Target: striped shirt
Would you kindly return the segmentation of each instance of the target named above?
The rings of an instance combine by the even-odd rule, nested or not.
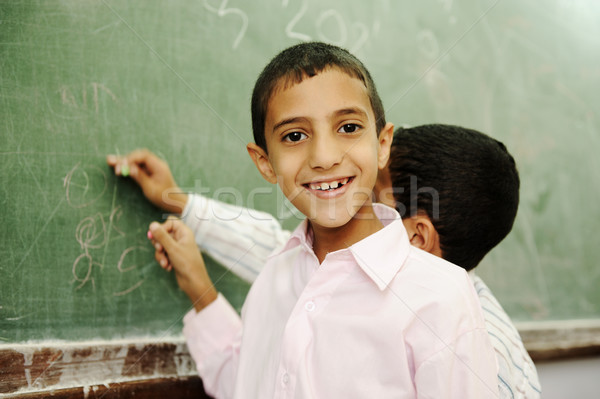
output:
[[[183,221],[194,231],[196,241],[201,249],[225,267],[248,282],[253,282],[266,263],[267,256],[286,243],[292,232],[283,230],[279,222],[270,214],[220,202],[198,195],[190,195],[187,205],[182,216]],[[501,398],[525,398],[529,399],[540,398],[541,390],[535,366],[525,348],[515,326],[485,283],[471,271],[470,275],[482,307],[487,330],[492,344],[497,355],[498,369],[498,385]]]
[[[483,281],[471,271],[469,274],[473,282],[483,310],[486,327],[497,356],[499,371],[498,377],[499,381],[500,398],[540,398],[541,388],[535,366],[524,346],[518,331],[500,304]]]

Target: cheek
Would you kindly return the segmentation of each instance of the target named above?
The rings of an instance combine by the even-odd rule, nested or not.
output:
[[[354,155],[356,162],[359,166],[364,176],[370,179],[375,178],[377,174],[379,169],[378,164],[378,152],[376,148],[371,147],[367,148],[363,148]]]
[[[298,157],[291,153],[286,153],[278,155],[271,160],[274,171],[277,177],[278,184],[283,188],[286,187],[290,187],[294,185],[299,171],[301,166],[297,161]]]

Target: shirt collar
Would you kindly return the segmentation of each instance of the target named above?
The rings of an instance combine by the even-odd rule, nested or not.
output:
[[[380,230],[349,247],[335,252],[347,251],[351,253],[357,264],[366,274],[381,290],[385,289],[401,268],[409,253],[410,245],[407,234],[399,214],[392,208],[382,204],[373,204],[373,208],[376,215],[380,220],[384,227]],[[299,246],[312,253],[313,235],[306,218],[294,231],[285,246],[270,256],[275,256]]]
[[[357,263],[362,269],[377,285],[381,291],[385,289],[399,271],[404,263],[409,254],[410,246],[407,234],[400,216],[397,211],[392,208],[382,204],[374,204],[373,206],[375,213],[384,226],[382,229],[358,242],[348,248],[353,255]]]
[[[304,219],[296,229],[292,233],[292,234],[284,246],[280,249],[273,252],[269,257],[273,257],[299,246],[303,246],[307,250],[312,251],[313,241],[313,235],[312,231],[309,227],[308,219]]]

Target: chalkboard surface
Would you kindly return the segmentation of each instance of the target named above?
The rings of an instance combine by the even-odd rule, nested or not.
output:
[[[299,41],[321,40],[344,46],[360,56],[375,77],[389,120],[399,125],[450,123],[479,129],[505,142],[518,161],[522,182],[522,204],[513,233],[484,260],[479,272],[515,320],[600,318],[600,245],[595,233],[599,225],[600,171],[600,96],[600,4],[593,0],[539,2],[470,0],[376,1],[259,0],[251,2],[218,0],[172,1],[8,1],[0,3],[0,140],[2,225],[0,236],[0,342],[180,335],[181,318],[190,306],[172,277],[155,264],[145,233],[150,221],[162,218],[161,212],[147,203],[133,182],[114,176],[104,162],[106,154],[146,147],[167,159],[180,186],[233,203],[253,206],[277,215],[289,229],[297,223],[274,190],[260,178],[244,150],[250,139],[249,97],[256,76],[268,60],[280,50]],[[209,271],[219,287],[239,309],[249,286],[209,259]],[[249,203],[260,187],[260,200]]]

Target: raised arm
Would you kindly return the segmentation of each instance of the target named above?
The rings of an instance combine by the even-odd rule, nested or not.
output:
[[[182,219],[193,231],[197,245],[205,252],[221,264],[248,282],[253,282],[265,263],[268,255],[286,242],[291,234],[283,229],[277,219],[267,213],[227,204],[195,194],[188,194],[179,188],[166,162],[147,149],[136,150],[125,156],[109,155],[106,162],[114,169],[116,175],[132,178],[141,188],[147,199],[160,208],[172,214],[181,215]]]

